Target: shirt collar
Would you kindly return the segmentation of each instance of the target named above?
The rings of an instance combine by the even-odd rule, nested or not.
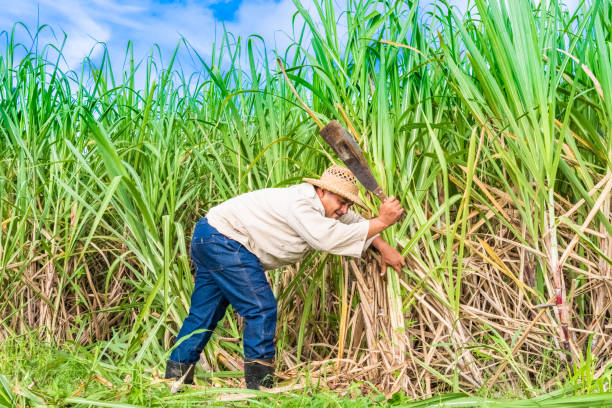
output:
[[[320,199],[316,193],[315,186],[309,183],[303,183],[304,189],[305,192],[307,197],[312,203],[315,209],[323,215],[325,215],[325,210],[322,203]]]

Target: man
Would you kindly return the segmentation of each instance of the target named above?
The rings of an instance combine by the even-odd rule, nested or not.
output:
[[[380,206],[378,217],[367,220],[348,209],[354,203],[366,208],[359,198],[356,179],[348,169],[340,166],[332,166],[323,173],[320,179],[304,178],[305,183],[285,188],[264,189],[240,195],[213,208],[196,224],[191,245],[191,254],[196,270],[196,276],[189,314],[177,336],[177,343],[167,363],[165,378],[184,378],[184,383],[193,384],[193,368],[218,322],[224,315],[229,303],[244,319],[243,345],[246,388],[272,387],[274,383],[275,330],[277,313],[276,302],[264,271],[300,261],[312,248],[336,254],[359,257],[371,243],[381,254],[384,274],[387,264],[400,271],[405,262],[401,254],[385,242],[378,234],[396,222],[403,212],[399,201],[391,197]]]

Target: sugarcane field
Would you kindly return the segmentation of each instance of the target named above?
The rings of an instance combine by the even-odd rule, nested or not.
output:
[[[0,407],[407,407],[612,407],[612,1],[608,0],[196,0],[4,2],[0,17]]]

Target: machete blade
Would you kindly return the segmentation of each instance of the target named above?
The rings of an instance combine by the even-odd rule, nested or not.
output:
[[[334,151],[366,189],[373,192],[378,195],[382,191],[373,175],[365,158],[358,144],[352,135],[335,120],[330,122],[319,132],[325,141],[331,146]]]

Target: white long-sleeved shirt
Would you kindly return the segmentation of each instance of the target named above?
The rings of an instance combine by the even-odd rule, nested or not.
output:
[[[366,240],[370,222],[351,210],[337,220],[325,217],[324,207],[316,193],[314,185],[304,183],[284,188],[269,188],[243,194],[226,201],[210,209],[207,215],[208,222],[222,234],[241,243],[260,260],[262,267],[267,270],[300,261],[312,249],[322,250],[333,254],[360,257],[363,252],[371,243],[374,237]]]

